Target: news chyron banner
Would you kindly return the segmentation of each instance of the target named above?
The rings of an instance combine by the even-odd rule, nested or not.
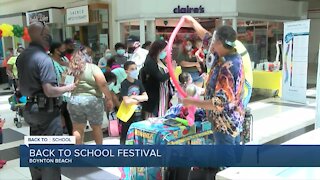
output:
[[[127,146],[123,145],[74,145],[74,141],[73,137],[52,137],[43,136],[39,137],[26,137],[33,142],[28,141],[25,145],[20,145],[20,166],[23,167],[320,167],[320,146],[278,145],[251,145],[245,146],[217,145],[131,145]],[[48,144],[50,140],[53,144]],[[43,140],[44,144],[41,144]]]

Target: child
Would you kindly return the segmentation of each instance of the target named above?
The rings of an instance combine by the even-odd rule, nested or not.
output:
[[[117,83],[117,76],[112,72],[107,71],[107,72],[104,73],[104,75],[108,84],[107,84],[111,94],[113,103],[116,109],[118,109],[120,105],[119,97],[115,93],[113,90],[113,88]]]
[[[135,104],[138,105],[137,108],[132,116],[128,121],[128,122],[122,124],[122,128],[120,138],[120,144],[125,144],[126,136],[127,136],[127,132],[131,124],[133,123],[141,120],[141,111],[142,107],[141,107],[140,103],[148,100],[148,96],[143,86],[141,81],[139,80],[138,79],[139,72],[135,63],[131,61],[127,61],[124,65],[124,68],[127,74],[127,78],[121,84],[120,94],[121,94],[124,103],[127,105]]]
[[[199,40],[196,40],[195,45],[196,48],[193,50],[192,54],[196,57],[198,62],[200,63],[201,70],[200,75],[202,75],[207,72],[204,61],[205,59],[205,54],[203,48],[203,44],[201,39],[197,39]]]
[[[3,142],[2,128],[3,128],[5,121],[5,119],[0,118],[0,144],[4,143]],[[6,160],[0,160],[0,169],[4,167],[3,166],[6,164]]]
[[[187,88],[190,84],[191,86],[193,81],[191,76],[190,74],[186,72],[182,72],[179,76],[179,81],[182,88],[186,93],[187,90]],[[195,86],[196,90],[195,96],[198,97],[204,94],[204,89],[197,86]],[[179,93],[178,95],[179,101],[180,104],[181,102],[181,98],[182,98]]]

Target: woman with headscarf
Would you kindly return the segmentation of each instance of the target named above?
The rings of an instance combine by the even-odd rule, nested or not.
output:
[[[97,65],[91,63],[92,61],[90,57],[87,53],[86,48],[82,48],[73,54],[73,57],[68,69],[65,74],[73,76],[77,85],[76,89],[73,91],[69,102],[68,103],[68,109],[70,113],[71,118],[73,122],[74,134],[76,137],[76,144],[82,144],[84,137],[84,131],[88,120],[92,129],[93,137],[97,145],[98,144],[102,144],[103,136],[101,126],[103,121],[104,109],[111,110],[113,106],[111,94],[106,85],[107,83],[103,73]],[[103,94],[105,97],[103,100]],[[106,104],[106,107],[103,105]]]

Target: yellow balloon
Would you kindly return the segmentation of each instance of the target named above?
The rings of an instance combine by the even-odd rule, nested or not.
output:
[[[2,36],[5,37],[10,37],[14,36],[13,30],[13,26],[8,24],[2,24],[1,23],[0,28],[2,31]]]

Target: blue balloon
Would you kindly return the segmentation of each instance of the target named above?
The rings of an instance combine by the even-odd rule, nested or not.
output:
[[[25,96],[23,96],[18,100],[22,103],[27,103],[27,97]]]

